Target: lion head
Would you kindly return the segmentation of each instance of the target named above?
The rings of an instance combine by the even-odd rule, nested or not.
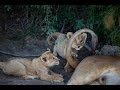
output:
[[[49,48],[48,51],[44,52],[41,56],[40,58],[44,63],[46,66],[50,67],[55,65],[59,65],[59,58],[56,57],[50,50]]]

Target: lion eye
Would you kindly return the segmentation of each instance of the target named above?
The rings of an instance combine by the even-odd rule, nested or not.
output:
[[[82,42],[83,42],[83,40],[79,41]]]

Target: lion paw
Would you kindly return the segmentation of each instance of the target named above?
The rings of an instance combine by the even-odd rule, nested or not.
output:
[[[52,81],[56,82],[60,82],[64,81],[63,77],[56,77],[55,80]]]
[[[66,66],[64,68],[66,73],[67,72],[73,72],[75,70],[73,68]]]
[[[53,74],[57,77],[63,77],[63,75],[59,74]]]
[[[27,76],[22,76],[21,79],[27,80],[30,79],[28,80],[32,79],[35,79],[37,77],[33,76],[25,75]]]

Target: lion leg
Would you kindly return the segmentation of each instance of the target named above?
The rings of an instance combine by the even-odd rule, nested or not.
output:
[[[42,74],[44,75],[40,75],[40,78],[43,80],[51,81],[58,82],[62,82],[64,79],[62,77],[54,75],[48,75]]]
[[[26,75],[26,69],[24,65],[17,61],[13,60],[9,62],[4,66],[3,71],[5,73],[9,75],[19,76],[23,76]]]
[[[83,75],[80,75],[77,77],[76,78],[75,77],[71,79],[68,81],[67,85],[85,85],[88,84],[96,79],[95,78],[93,79],[93,77],[90,76],[89,75],[87,76],[85,75],[83,76]],[[85,77],[86,76],[86,77]],[[74,79],[75,78],[75,79]]]
[[[67,62],[64,68],[66,72],[73,72],[75,70],[70,66],[71,65]]]
[[[47,71],[46,73],[44,72],[37,71],[37,74],[41,80],[51,81],[58,82],[62,82],[64,80],[63,77],[61,77],[57,75],[51,74],[53,75],[49,75]]]
[[[81,67],[77,67],[76,70],[75,70],[67,84],[68,85],[85,85],[90,83],[94,81],[99,78],[99,73],[96,72],[96,69],[93,73],[92,70],[93,69],[87,68],[85,69]]]
[[[9,62],[4,66],[3,71],[5,73],[9,75],[19,76],[20,78],[25,79],[32,79],[37,78],[37,76],[33,76],[27,75],[26,67],[21,63],[17,61],[13,60]]]
[[[33,76],[29,75],[25,75],[20,78],[27,80],[28,79],[34,79],[39,77],[37,76]]]

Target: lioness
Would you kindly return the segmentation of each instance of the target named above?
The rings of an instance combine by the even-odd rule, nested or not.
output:
[[[120,85],[120,56],[107,56],[97,55],[93,55],[95,56],[91,56],[87,57],[80,62],[76,68],[71,78],[68,82],[67,85],[84,85],[89,84],[94,85],[95,83],[94,82],[94,81],[98,79],[99,84],[98,82],[98,84],[107,85]],[[91,83],[92,81],[94,84]]]
[[[66,51],[67,45],[69,41],[69,40],[73,34],[72,32],[68,32],[67,34],[59,33],[60,32],[56,32],[47,37],[47,41],[49,45],[55,44],[54,45],[53,54],[55,54],[57,56],[58,55],[62,57],[63,58],[67,57],[66,56]],[[76,38],[72,44],[72,48],[73,49],[74,49],[74,51],[77,50],[81,50],[79,49],[83,47],[80,42],[82,42],[84,44],[86,40],[87,36],[87,34],[83,33],[85,34],[83,34],[79,37]],[[72,49],[72,51],[72,54],[75,55],[75,53],[73,51]]]
[[[66,33],[68,34],[65,34],[57,32],[55,33],[54,33],[47,37],[48,44],[50,45],[54,44],[53,54],[57,56],[58,55],[65,59],[66,59],[66,49],[68,45],[69,39],[72,37],[73,33],[71,32]],[[77,57],[77,51],[80,50],[84,45],[88,50],[91,51],[91,48],[88,46],[83,44],[85,44],[85,43],[87,36],[87,34],[85,33],[79,33],[79,34],[74,40],[72,44],[71,42],[71,47],[72,51],[71,52],[71,56]],[[68,70],[69,72],[72,71],[72,67],[70,67],[68,63],[65,65],[65,69],[66,73]]]
[[[54,54],[53,55],[49,49],[48,51],[47,51],[43,53],[42,54],[40,57],[36,58],[31,61],[27,59],[15,59],[5,62],[0,62],[0,67],[3,71],[5,74],[17,76],[21,77],[23,79],[29,79],[40,78],[42,80],[52,81],[59,82],[63,81],[63,76],[60,74],[55,73],[48,68],[51,67],[55,65],[59,65],[59,60]]]

